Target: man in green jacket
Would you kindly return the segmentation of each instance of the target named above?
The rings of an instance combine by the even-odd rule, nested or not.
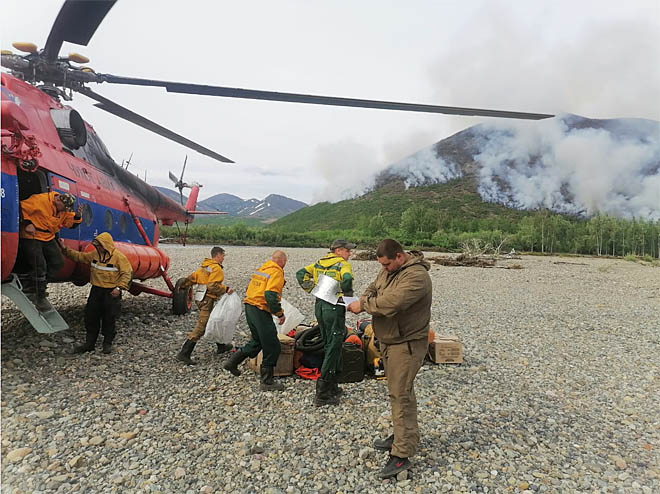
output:
[[[341,305],[334,305],[316,297],[315,308],[315,316],[319,326],[324,343],[324,358],[321,370],[321,375],[317,381],[315,400],[315,406],[330,405],[335,405],[339,403],[339,396],[342,392],[337,383],[338,375],[342,369],[342,347],[346,334],[345,318],[346,308]],[[310,292],[316,285],[321,274],[329,277],[337,281],[339,285],[338,297],[347,296],[353,296],[353,277],[352,268],[348,260],[356,245],[345,240],[338,239],[334,241],[330,247],[330,253],[314,263],[302,268],[295,274],[299,284],[305,291]]]
[[[389,478],[410,467],[409,457],[414,455],[420,442],[414,386],[414,380],[428,350],[428,340],[432,298],[432,284],[429,274],[430,266],[421,252],[413,251],[406,253],[398,242],[392,239],[385,239],[379,245],[376,252],[378,260],[382,267],[375,281],[369,285],[360,300],[349,305],[348,309],[356,314],[364,310],[372,315],[374,332],[379,341],[385,369],[391,405],[394,434],[386,439],[378,439],[373,443],[376,449],[390,452],[389,460],[379,474],[381,478]]]

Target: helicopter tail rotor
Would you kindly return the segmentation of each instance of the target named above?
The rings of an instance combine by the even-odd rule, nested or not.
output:
[[[179,190],[180,196],[180,201],[183,206],[183,189],[185,188],[192,189],[192,186],[184,182],[183,179],[187,162],[187,156],[186,154],[184,161],[180,178],[177,178],[172,172],[168,172],[170,180],[173,182],[175,187]]]

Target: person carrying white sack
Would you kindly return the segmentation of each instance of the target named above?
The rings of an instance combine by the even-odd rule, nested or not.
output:
[[[202,299],[196,302],[199,309],[198,319],[195,327],[189,334],[181,350],[176,358],[188,365],[193,365],[197,363],[190,358],[198,340],[204,335],[210,315],[217,299],[226,293],[229,294],[234,293],[232,289],[223,284],[224,276],[222,263],[226,255],[224,249],[216,246],[211,249],[211,258],[207,258],[202,262],[201,267],[194,272],[177,285],[177,289],[186,289],[195,284],[204,285],[206,289]],[[232,349],[232,344],[225,345],[217,343],[217,353],[223,353]]]

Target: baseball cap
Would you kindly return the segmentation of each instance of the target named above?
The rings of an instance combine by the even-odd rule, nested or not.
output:
[[[60,200],[63,204],[67,210],[72,211],[75,203],[75,198],[72,194],[66,193],[62,193],[58,195],[58,196]]]
[[[330,251],[339,248],[345,248],[349,250],[351,250],[356,248],[356,244],[348,242],[348,241],[342,239],[338,239],[334,241],[330,247]]]

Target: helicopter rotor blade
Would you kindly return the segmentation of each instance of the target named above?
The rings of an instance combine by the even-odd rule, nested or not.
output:
[[[496,117],[538,120],[552,117],[555,115],[548,114],[460,107],[372,100],[279,92],[184,83],[125,77],[108,74],[99,74],[100,78],[105,82],[117,84],[163,87],[169,92],[235,98],[265,100],[323,105],[393,110],[460,115]]]
[[[86,96],[99,102],[95,106],[164,137],[196,151],[204,155],[225,163],[234,163],[233,161],[176,133],[102,96],[86,87],[82,87],[78,91]]]
[[[116,2],[116,0],[66,0],[59,12],[50,32],[43,51],[45,58],[50,61],[54,61],[57,57],[64,41],[86,46],[89,42],[98,27],[106,15]]]
[[[169,173],[169,177],[170,179],[175,185],[178,184],[178,180],[176,176],[171,172],[171,171],[167,173]]]

